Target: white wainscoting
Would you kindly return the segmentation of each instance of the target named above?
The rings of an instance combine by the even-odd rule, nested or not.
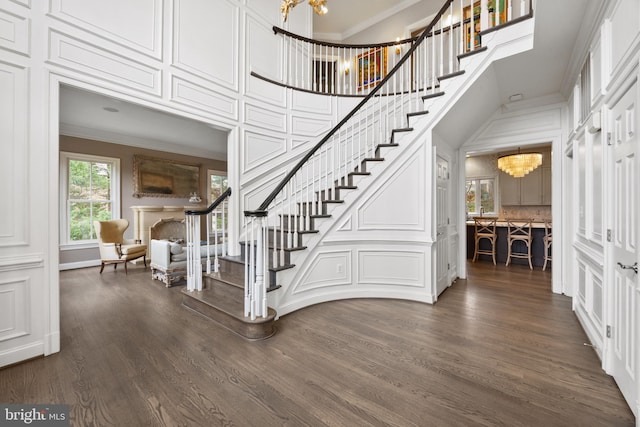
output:
[[[111,0],[103,2],[91,2],[84,0],[51,0],[51,15],[80,29],[157,59],[162,59],[163,0],[137,0],[133,3],[129,0]],[[124,9],[128,13],[121,13]]]
[[[250,123],[253,127],[257,127],[277,132],[286,133],[287,125],[287,114],[283,111],[279,111],[271,109],[265,109],[264,106],[245,102],[244,107],[244,119],[245,123]]]
[[[30,304],[30,279],[27,277],[16,278],[16,279],[0,281],[0,342],[21,337],[30,334],[31,309]]]
[[[222,93],[193,83],[181,77],[173,75],[171,88],[171,101],[200,110],[203,113],[209,116],[214,115],[222,116],[231,120],[237,121],[239,117],[238,105],[239,103],[237,99],[229,94]]]
[[[386,230],[409,231],[425,231],[426,227],[425,216],[425,198],[428,191],[425,187],[425,167],[424,150],[420,150],[418,154],[399,169],[367,200],[357,209],[357,230]]]
[[[310,291],[316,289],[334,286],[353,286],[352,272],[351,268],[352,264],[352,254],[351,250],[333,250],[320,252],[313,260],[310,260],[310,266],[296,286],[292,290],[293,295]]]
[[[311,138],[316,138],[325,134],[332,129],[333,125],[332,121],[329,119],[324,120],[310,117],[304,117],[294,114],[291,118],[291,134],[298,136],[305,136]]]
[[[261,133],[250,131],[245,131],[244,134],[242,151],[243,167],[242,169],[245,174],[258,167],[283,154],[287,151],[286,143],[286,139],[282,137],[274,137]]]
[[[117,84],[129,88],[155,95],[161,95],[161,71],[155,68],[108,51],[101,47],[89,44],[52,30],[49,33],[49,61],[54,64]]]
[[[2,148],[2,154],[0,158],[0,192],[2,196],[4,208],[0,209],[0,247],[27,244],[28,226],[26,212],[29,212],[26,196],[28,192],[28,174],[29,170],[27,160],[27,121],[28,101],[27,70],[21,67],[16,67],[0,62],[0,118],[0,144]]]
[[[330,96],[320,95],[299,91],[291,91],[291,106],[294,111],[302,111],[314,113],[314,118],[318,115],[332,115],[334,108],[334,102],[337,102],[337,98]]]
[[[234,90],[238,90],[238,71],[239,51],[238,47],[239,7],[226,0],[218,0],[214,2],[207,0],[175,0],[173,12],[173,66],[177,68]]]
[[[0,9],[0,47],[26,56],[30,55],[29,33],[30,29],[30,20],[26,17],[17,15]]]
[[[364,250],[362,249],[357,251],[358,266],[356,282],[359,285],[404,286],[421,288],[425,288],[426,283],[425,270],[425,252],[412,250],[392,250],[388,249]]]

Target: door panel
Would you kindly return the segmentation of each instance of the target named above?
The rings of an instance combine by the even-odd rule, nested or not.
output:
[[[613,145],[613,182],[614,186],[613,243],[614,270],[613,277],[613,293],[610,307],[611,311],[612,331],[611,372],[630,406],[637,416],[638,382],[638,356],[637,352],[639,311],[638,302],[638,275],[633,269],[624,267],[633,266],[638,260],[637,240],[638,202],[636,194],[638,178],[637,169],[638,139],[635,131],[637,119],[637,82],[627,92],[613,107],[610,114]]]
[[[449,177],[449,162],[445,159],[438,156],[436,170],[437,170],[436,183],[436,216],[437,240],[436,245],[437,257],[436,276],[437,274],[436,287],[436,296],[444,291],[449,284],[449,260],[448,256],[449,248],[449,241],[447,229],[448,227],[448,199]]]

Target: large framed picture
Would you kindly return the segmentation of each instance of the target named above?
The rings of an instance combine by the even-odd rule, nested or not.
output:
[[[191,194],[200,192],[200,165],[186,163],[165,159],[160,159],[138,155],[134,155],[134,166],[133,170],[134,180],[134,197],[162,197],[189,198]]]
[[[371,49],[358,55],[355,60],[357,73],[357,90],[360,91],[370,87],[374,87],[378,83],[387,75],[387,47],[381,47],[372,49]]]

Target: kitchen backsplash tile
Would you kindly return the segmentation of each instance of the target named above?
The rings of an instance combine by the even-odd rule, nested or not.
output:
[[[551,210],[551,206],[505,206],[501,209],[499,217],[502,219],[508,218],[519,219],[526,219],[530,218],[536,221],[541,221],[551,219],[552,215]]]

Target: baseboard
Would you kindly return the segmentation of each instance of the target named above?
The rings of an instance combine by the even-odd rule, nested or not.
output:
[[[91,260],[78,262],[59,264],[59,271],[92,267],[100,266],[101,264],[101,260],[97,259],[98,260]]]
[[[56,331],[45,335],[44,348],[44,355],[46,356],[50,355],[54,353],[60,352],[60,331]]]
[[[0,367],[11,365],[36,357],[44,355],[44,343],[40,341],[16,348],[12,348],[4,352],[0,352]]]

